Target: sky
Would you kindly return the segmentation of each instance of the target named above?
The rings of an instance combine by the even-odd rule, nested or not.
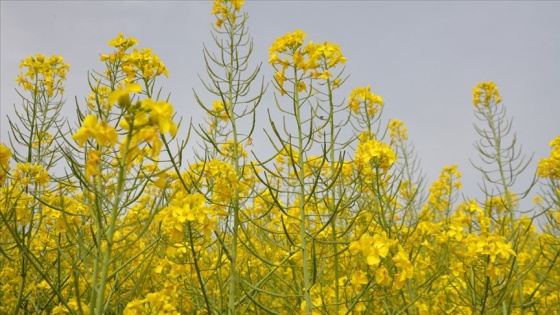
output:
[[[262,63],[264,82],[271,82],[272,68],[267,64],[269,47],[278,36],[300,29],[308,35],[307,39],[316,42],[328,41],[340,45],[347,60],[345,73],[350,76],[338,95],[339,99],[345,98],[354,87],[370,85],[373,92],[385,100],[384,119],[398,118],[407,125],[410,140],[415,146],[428,182],[435,180],[444,165],[458,164],[463,176],[463,192],[470,197],[476,195],[481,178],[469,161],[478,161],[478,155],[473,145],[478,138],[473,126],[475,119],[472,102],[472,89],[478,82],[493,81],[497,84],[509,117],[513,119],[513,128],[525,154],[534,158],[526,176],[520,179],[520,188],[528,184],[540,158],[550,156],[549,142],[560,134],[560,18],[560,2],[537,1],[245,1],[244,9],[249,15],[248,26],[254,42],[253,64]],[[212,48],[211,25],[215,19],[210,13],[213,3],[206,1],[2,1],[0,5],[0,60],[0,141],[7,142],[7,115],[13,116],[13,106],[21,104],[14,80],[19,72],[18,66],[22,59],[35,53],[62,55],[71,68],[67,79],[65,96],[67,100],[64,111],[69,117],[74,117],[75,96],[82,105],[88,94],[87,73],[92,70],[103,70],[98,54],[111,52],[106,43],[119,33],[139,39],[139,47],[152,48],[169,69],[170,77],[159,81],[179,115],[198,122],[204,115],[195,103],[192,90],[203,91],[198,75],[204,75],[203,43]],[[268,147],[262,130],[257,130],[254,140],[254,150]],[[271,85],[261,107],[274,109]],[[266,127],[266,116],[262,110],[257,120]]]

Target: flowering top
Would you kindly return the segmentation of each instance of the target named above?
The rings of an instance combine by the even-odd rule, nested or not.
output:
[[[390,132],[390,138],[393,139],[404,140],[408,139],[407,130],[407,129],[403,122],[397,119],[392,119],[389,123],[388,127]]]
[[[223,25],[224,21],[229,21],[233,24],[236,18],[235,12],[239,12],[241,8],[244,4],[244,0],[213,0],[214,4],[211,13],[217,17],[215,24],[219,28]]]
[[[473,103],[476,108],[482,105],[487,108],[489,107],[491,103],[499,104],[501,102],[501,98],[497,87],[494,82],[479,82],[473,89]]]
[[[100,146],[104,146],[108,144],[112,147],[118,140],[118,135],[114,127],[110,126],[104,121],[99,122],[96,116],[90,113],[84,120],[80,128],[72,137],[78,144],[81,148],[90,138],[95,138]]]
[[[339,45],[332,43],[325,42],[321,44],[316,44],[312,42],[305,46],[304,51],[309,57],[309,68],[315,68],[319,67],[318,61],[324,58],[328,67],[333,67],[339,64],[343,64],[346,62],[346,58],[342,55],[341,50]]]
[[[346,58],[342,54],[339,45],[332,43],[325,42],[321,44],[310,42],[301,49],[304,39],[307,35],[300,30],[291,33],[287,33],[275,40],[269,50],[270,58],[268,62],[274,66],[279,65],[285,67],[291,64],[297,67],[298,69],[309,70],[320,68],[325,70],[346,62]],[[287,57],[282,60],[278,55],[283,53],[292,54],[293,60],[289,61]]]
[[[138,40],[136,38],[130,37],[125,39],[122,33],[119,33],[116,38],[113,39],[108,42],[108,45],[112,47],[119,48],[119,50],[125,51],[126,50],[138,44]]]
[[[392,148],[385,143],[377,141],[375,138],[368,137],[367,134],[363,134],[356,150],[356,155],[355,159],[357,164],[361,167],[367,167],[363,170],[368,173],[371,169],[368,167],[373,161],[374,165],[386,172],[397,160],[396,154]]]
[[[9,161],[12,155],[12,154],[11,150],[7,147],[2,144],[4,143],[0,143],[0,185],[3,185],[5,181],[7,176],[7,172],[9,171]]]
[[[115,62],[118,60],[122,62],[122,74],[126,75],[127,81],[134,81],[138,78],[149,80],[162,74],[164,74],[168,78],[169,72],[162,61],[160,60],[158,55],[152,53],[152,49],[143,48],[139,50],[135,48],[130,54],[127,50],[138,44],[138,40],[134,38],[124,38],[122,34],[118,34],[117,37],[109,42],[109,46],[117,48],[116,52],[109,54],[102,54],[99,60],[104,61]]]
[[[285,81],[290,79],[286,77],[286,69],[291,66],[296,70],[302,70],[304,74],[308,74],[310,78],[328,81],[333,76],[329,70],[340,64],[344,64],[346,59],[341,52],[339,45],[331,43],[325,42],[321,44],[310,42],[304,46],[304,40],[307,35],[299,29],[291,33],[287,33],[275,40],[269,50],[269,63],[277,70],[274,76],[282,95],[286,93],[283,86]],[[307,91],[307,87],[305,83],[299,79],[295,88],[298,92]],[[333,81],[333,88],[339,87],[340,79],[338,78]]]
[[[64,89],[62,83],[66,78],[66,74],[69,69],[69,65],[63,62],[63,58],[60,56],[55,56],[47,57],[41,54],[36,54],[23,59],[19,67],[21,69],[26,68],[26,73],[21,72],[16,80],[19,86],[23,86],[24,90],[31,91],[37,91],[42,88],[46,89],[48,96],[52,97],[55,90],[63,94]]]
[[[269,50],[269,54],[271,58],[270,63],[274,64],[275,59],[274,57],[278,53],[283,53],[289,50],[294,51],[303,45],[303,39],[308,36],[299,29],[292,33],[288,33],[276,39],[273,43]]]
[[[349,102],[349,107],[354,113],[359,114],[360,110],[360,103],[364,103],[364,107],[369,117],[373,117],[384,104],[383,98],[380,96],[372,93],[369,85],[365,87],[358,87],[353,90],[348,98]]]
[[[549,178],[553,180],[560,180],[560,135],[550,142],[551,152],[550,157],[541,159],[538,165],[537,173],[539,177],[544,178]]]

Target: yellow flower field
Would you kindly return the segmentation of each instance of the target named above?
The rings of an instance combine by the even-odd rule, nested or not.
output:
[[[99,55],[101,64],[88,77],[91,94],[77,104],[76,117],[63,117],[64,85],[70,66],[59,56],[32,55],[22,60],[16,82],[22,104],[10,121],[10,142],[0,143],[0,314],[560,314],[560,135],[550,143],[551,155],[538,160],[535,180],[526,191],[516,192],[512,188],[531,160],[525,160],[497,86],[492,82],[478,82],[473,89],[473,112],[480,140],[475,144],[482,161],[478,166],[484,198],[462,198],[460,165],[444,166],[437,181],[426,183],[404,122],[396,119],[383,122],[384,101],[370,85],[352,87],[350,96],[339,93],[346,82],[344,48],[331,42],[315,43],[301,30],[290,31],[271,42],[268,64],[275,74],[262,82],[258,62],[252,60],[252,39],[246,26],[248,14],[243,11],[243,0],[214,0],[211,12],[216,18],[212,32],[217,54],[204,50],[206,91],[194,97],[207,114],[204,125],[188,125],[189,118],[176,116],[172,100],[157,80],[170,72],[152,49],[139,47],[140,41],[120,34],[109,41],[110,52]],[[274,152],[261,152],[252,146],[258,107],[269,92],[276,102],[268,110],[266,135]],[[521,211],[520,200],[534,198],[532,211]],[[351,130],[350,137],[342,136],[341,130]],[[186,159],[194,151],[195,161]]]

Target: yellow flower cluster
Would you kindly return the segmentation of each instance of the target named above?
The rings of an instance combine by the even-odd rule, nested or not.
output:
[[[94,138],[99,146],[106,146],[108,143],[112,148],[118,140],[118,135],[114,127],[109,125],[104,121],[99,122],[96,116],[91,114],[86,117],[82,123],[82,126],[78,130],[72,137],[78,144],[81,148],[90,138]]]
[[[156,76],[163,74],[168,78],[169,72],[168,70],[160,59],[158,55],[154,54],[152,49],[142,48],[141,51],[135,49],[129,54],[124,55],[122,59],[123,65],[122,70],[130,81],[136,78],[142,78],[149,80]]]
[[[64,63],[62,56],[54,56],[48,57],[41,54],[36,54],[23,59],[19,67],[21,69],[26,68],[25,73],[21,72],[16,80],[19,86],[23,86],[24,90],[36,93],[40,90],[45,90],[48,96],[52,97],[55,92],[63,93],[64,91],[63,83],[70,68],[68,64]]]
[[[109,54],[102,54],[100,58],[103,61],[107,61],[111,63],[122,62],[121,73],[126,76],[128,82],[133,82],[141,78],[144,80],[149,81],[163,73],[168,78],[169,72],[162,61],[160,60],[158,55],[154,54],[152,49],[143,48],[139,50],[135,48],[130,54],[127,50],[138,44],[138,40],[134,38],[125,38],[121,32],[117,37],[109,42],[109,46],[117,48],[116,52]]]
[[[104,85],[100,85],[96,87],[92,87],[92,92],[89,94],[87,104],[90,110],[95,110],[99,105],[99,110],[106,112],[109,112],[111,109],[113,104],[109,104],[108,97],[112,92],[109,86]]]
[[[326,80],[333,75],[327,69],[333,68],[340,64],[345,64],[347,58],[342,55],[340,46],[333,43],[324,42],[321,44],[317,44],[310,42],[303,48],[303,54],[308,56],[308,61],[303,65],[303,69],[309,69],[313,70],[310,75],[314,78],[318,78]],[[320,69],[323,71],[318,71],[315,69]]]
[[[117,48],[117,51],[115,53],[107,54],[101,54],[100,59],[101,61],[105,61],[114,62],[118,60],[122,59],[128,49],[138,44],[138,40],[132,37],[128,38],[124,38],[123,34],[119,33],[116,38],[113,39],[108,42],[108,45],[111,47]]]
[[[365,87],[358,87],[351,91],[350,95],[348,99],[349,104],[349,108],[356,114],[360,113],[361,108],[364,108],[367,114],[370,118],[374,117],[375,115],[384,104],[382,97],[371,92],[370,86],[369,85]],[[363,104],[363,106],[359,105]]]
[[[485,208],[488,214],[494,214],[509,213],[512,209],[517,207],[518,203],[518,198],[516,194],[508,190],[504,195],[498,196],[493,196],[487,199],[485,203]]]
[[[360,141],[356,150],[355,161],[360,168],[367,173],[371,172],[372,162],[374,168],[382,169],[385,173],[397,160],[396,154],[392,148],[387,144],[374,139],[370,139],[368,140]]]
[[[286,70],[291,66],[297,71],[301,70],[305,75],[307,72],[312,79],[320,79],[328,82],[333,75],[329,70],[347,61],[342,53],[339,45],[332,43],[324,42],[321,44],[310,42],[304,46],[304,40],[308,35],[300,30],[297,30],[279,37],[275,40],[269,49],[269,63],[273,66],[276,71],[274,77],[280,88],[282,95],[285,93],[283,88],[284,82],[289,79],[286,76]],[[298,79],[296,89],[298,92],[307,91],[306,83]],[[333,82],[333,87],[336,88],[340,83],[340,79],[336,78]]]
[[[18,163],[15,170],[13,175],[13,179],[17,180],[20,185],[24,186],[28,184],[32,184],[47,185],[49,182],[49,175],[48,171],[44,169],[42,165],[27,163]]]
[[[408,139],[407,130],[407,129],[403,122],[397,119],[393,119],[389,122],[388,126],[390,139],[399,140],[403,141]]]
[[[212,231],[214,220],[210,208],[206,207],[205,203],[205,199],[203,195],[197,193],[193,194],[189,194],[184,192],[178,192],[171,201],[171,205],[160,211],[156,217],[156,222],[161,222],[163,230],[172,242],[182,242],[185,235],[185,223],[188,221],[195,221],[201,224],[206,224],[208,230],[204,231],[208,234]]]
[[[397,240],[388,238],[385,232],[377,233],[372,236],[368,234],[364,234],[356,241],[351,242],[349,248],[349,253],[353,255],[362,254],[366,259],[367,263],[375,272],[375,280],[377,284],[384,286],[392,285],[392,290],[400,290],[405,284],[407,280],[413,278],[414,274],[414,268],[408,256],[408,252],[403,247]],[[394,267],[396,268],[396,272],[388,271]],[[364,279],[360,282],[364,284],[368,281]],[[389,256],[391,259],[392,263],[386,260]],[[353,280],[357,282],[358,278]]]
[[[222,144],[220,148],[221,154],[223,156],[229,158],[234,158],[234,149],[233,140],[229,139],[226,143]],[[245,158],[249,157],[247,152],[243,147],[242,143],[238,143],[237,148],[237,156],[241,158]]]
[[[497,85],[493,82],[478,82],[476,86],[473,89],[473,103],[476,108],[482,105],[486,108],[490,107],[490,104],[499,104],[501,101],[501,97],[498,90]]]
[[[217,19],[215,23],[218,28],[222,27],[224,21],[229,21],[233,25],[237,17],[236,16],[235,12],[239,12],[241,8],[244,4],[244,0],[213,0],[214,4],[212,9],[211,14],[215,15]]]
[[[229,119],[229,117],[227,111],[229,106],[230,106],[227,101],[225,105],[223,101],[218,100],[214,100],[212,104],[213,106],[212,111],[209,112],[209,114],[220,119],[225,122]]]
[[[446,212],[450,211],[453,191],[461,188],[461,182],[457,180],[463,175],[458,170],[458,165],[454,164],[453,165],[444,167],[441,172],[438,180],[434,181],[429,189],[429,194],[428,201],[425,205],[423,211],[432,215],[441,215]]]
[[[560,135],[550,142],[551,152],[550,157],[544,158],[539,161],[537,172],[538,176],[542,178],[548,178],[552,180],[560,180]]]
[[[350,243],[349,251],[353,256],[359,253],[366,257],[367,264],[371,266],[377,267],[384,257],[386,258],[390,250],[397,242],[396,240],[392,240],[387,237],[386,233],[383,233],[371,235],[367,234],[362,235],[358,240]]]
[[[164,314],[177,315],[181,314],[176,309],[174,301],[176,301],[179,294],[174,291],[172,287],[168,287],[163,290],[156,292],[148,293],[144,299],[136,299],[127,304],[123,312],[124,315],[154,314]]]
[[[143,91],[139,84],[132,83],[113,91],[108,98],[109,105],[113,104],[117,102],[118,106],[126,110],[127,114],[120,123],[121,128],[128,131],[137,131],[145,128],[156,127],[162,135],[169,132],[171,136],[175,136],[177,132],[178,128],[177,124],[172,120],[174,112],[172,105],[165,101],[154,101],[150,98],[139,101],[136,106],[131,107],[131,99],[130,94]],[[143,139],[138,139],[137,144]]]
[[[68,307],[70,308],[72,312],[86,314],[84,313],[88,313],[89,309],[89,308],[86,301],[82,300],[78,301],[76,298],[72,298],[68,303]],[[69,313],[68,308],[61,303],[52,309],[52,315],[64,315]]]
[[[303,45],[303,41],[308,36],[304,32],[299,29],[291,33],[287,33],[284,35],[277,38],[269,49],[270,60],[268,61],[273,65],[278,64],[285,65],[286,63],[282,63],[277,54],[289,52],[294,53]],[[298,65],[302,61],[300,58]],[[301,55],[297,57],[302,57]],[[296,59],[296,57],[293,58]]]
[[[6,180],[8,171],[10,170],[9,161],[12,155],[12,154],[11,150],[2,143],[0,141],[0,186],[3,185]]]

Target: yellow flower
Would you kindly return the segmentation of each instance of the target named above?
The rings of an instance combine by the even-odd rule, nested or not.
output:
[[[132,115],[128,115],[124,117],[125,118],[121,120],[119,124],[122,129],[127,130],[131,130],[131,125],[133,126],[132,129],[136,130],[137,129],[141,128],[148,124],[150,121],[148,115],[145,111],[137,111]]]
[[[218,100],[214,100],[212,104],[214,105],[210,114],[214,116],[214,117],[218,117],[223,121],[227,121],[229,118],[227,111],[227,109],[229,106],[229,102],[226,102],[226,105],[224,105],[223,101]]]
[[[2,143],[0,143],[0,165],[4,166],[8,166],[9,161],[12,155],[11,149],[7,147]]]
[[[384,106],[384,102],[381,96],[372,93],[369,85],[365,87],[358,87],[353,90],[350,94],[348,99],[349,103],[349,107],[354,113],[358,114],[360,111],[360,104],[363,104],[370,118],[374,116],[380,108]]]
[[[100,159],[101,155],[101,151],[97,150],[90,150],[87,155],[85,176],[88,180],[91,176],[101,175],[99,168]]]
[[[297,88],[299,93],[300,92],[307,91],[307,89],[306,85],[304,81],[299,81],[298,84]]]
[[[82,147],[86,141],[90,138],[95,136],[97,129],[98,123],[97,118],[94,114],[90,114],[83,120],[81,128],[71,137],[77,142],[80,147]]]
[[[308,55],[308,61],[306,62],[305,69],[314,69],[320,66],[324,69],[332,68],[339,64],[343,64],[346,62],[346,58],[342,55],[341,50],[339,45],[332,43],[314,44],[313,42],[309,42],[303,50],[304,53]]]
[[[407,129],[403,122],[397,119],[392,119],[389,124],[388,127],[390,132],[389,136],[393,139],[397,139],[404,140],[408,139],[407,130]]]
[[[351,280],[350,281],[354,286],[361,287],[361,285],[367,284],[368,283],[367,274],[360,270],[357,270],[352,276]]]
[[[96,116],[91,114],[84,119],[81,128],[71,137],[76,141],[81,148],[89,138],[95,138],[100,146],[105,146],[108,142],[112,148],[118,140],[118,135],[114,127],[109,125],[104,121],[99,123]]]
[[[239,12],[241,8],[244,4],[244,0],[213,0],[214,4],[212,8],[211,14],[216,15],[217,19],[215,23],[218,28],[222,26],[225,20],[228,20],[232,25],[235,23],[237,15],[233,12]],[[231,6],[227,5],[230,4]]]
[[[368,265],[372,266],[376,266],[380,263],[382,258],[385,258],[388,254],[390,249],[396,242],[387,238],[384,232],[381,234],[375,234],[373,237],[367,234],[362,235],[358,241],[351,242],[349,249],[350,253],[354,254],[361,253],[364,257],[365,255]]]
[[[68,309],[60,303],[59,305],[53,308],[51,314],[56,315],[61,314],[65,314],[70,313],[66,310]]]
[[[392,148],[388,145],[384,143],[380,142],[375,139],[363,141],[359,142],[355,158],[358,165],[362,167],[367,166],[372,162],[377,166],[385,171],[386,171],[395,163],[397,159],[396,154]]]
[[[398,276],[395,280],[398,282],[403,282],[413,277],[413,266],[408,257],[408,254],[400,244],[398,246],[398,251],[396,255],[392,259],[396,266],[398,270]]]
[[[150,121],[151,121],[158,126],[161,134],[164,134],[168,132],[173,136],[175,136],[178,129],[177,125],[171,120],[173,115],[173,109],[172,105],[164,101],[160,101],[156,102],[150,99],[142,100],[141,106],[150,113]]]
[[[108,142],[112,148],[118,140],[118,135],[114,127],[107,124],[107,122],[103,121],[96,127],[98,127],[96,133],[95,132],[95,137],[99,145],[104,146],[105,146]]]
[[[303,40],[307,35],[300,30],[296,30],[296,31],[292,33],[288,33],[278,38],[274,41],[272,45],[269,49],[269,55],[271,56],[276,53],[282,53],[288,50],[296,51],[295,50],[303,45]]]
[[[387,286],[389,285],[391,280],[388,269],[384,266],[380,266],[376,271],[375,275],[376,283],[381,284],[379,285]]]
[[[550,157],[541,159],[538,164],[537,175],[542,178],[548,178],[554,180],[560,180],[560,135],[550,142],[551,152]]]
[[[240,11],[241,8],[244,4],[244,0],[231,0],[232,5],[236,11]]]
[[[53,96],[55,90],[60,93],[64,92],[63,82],[66,78],[66,74],[69,69],[69,65],[63,62],[63,57],[54,55],[49,58],[41,54],[35,54],[24,59],[20,64],[19,68],[21,69],[25,68],[28,70],[24,73],[20,73],[16,80],[19,86],[23,86],[24,90],[38,92],[45,91],[49,98]]]
[[[124,88],[115,90],[110,94],[108,98],[108,102],[110,106],[118,102],[118,106],[121,108],[127,108],[131,105],[131,100],[129,94],[132,93],[137,93],[143,91],[140,85],[136,83],[130,83],[132,84],[127,84]]]
[[[108,42],[108,45],[117,48],[121,48],[119,49],[125,50],[129,48],[138,44],[138,40],[132,37],[128,38],[125,39],[122,33],[119,33],[116,37]]]
[[[458,165],[454,164],[454,165],[444,167],[441,172],[438,180],[434,181],[429,189],[429,193],[428,200],[423,209],[428,215],[432,216],[436,214],[440,215],[449,208],[451,201],[451,196],[453,192],[453,189],[460,189],[460,181],[457,180],[463,175],[458,170]]]
[[[492,104],[498,104],[502,101],[496,85],[494,82],[479,82],[473,89],[473,103],[476,108],[482,105],[487,108]]]

